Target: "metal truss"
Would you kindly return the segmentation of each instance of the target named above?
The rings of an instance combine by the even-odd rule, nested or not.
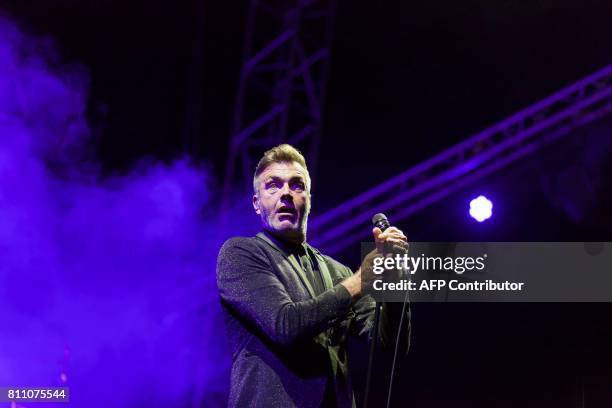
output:
[[[368,237],[371,230],[370,219],[374,213],[382,212],[395,222],[399,221],[450,194],[503,167],[534,152],[538,149],[579,127],[589,123],[609,113],[612,109],[612,65],[601,70],[556,93],[479,133],[369,190],[312,220],[309,231],[315,245],[325,249],[325,253],[336,253],[348,246]]]
[[[309,168],[316,169],[322,114],[326,91],[335,8],[335,0],[314,1],[310,0],[250,0],[242,65],[234,113],[232,133],[225,173],[223,196],[223,208],[227,210],[231,199],[232,189],[236,187],[251,189],[252,177],[256,162],[263,150],[280,143],[288,143],[298,146],[309,158]]]

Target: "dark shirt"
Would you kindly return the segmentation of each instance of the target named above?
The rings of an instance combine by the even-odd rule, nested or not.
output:
[[[319,295],[326,290],[320,270],[313,254],[306,243],[296,244],[273,236],[266,232],[265,235],[286,252],[287,256],[293,256],[299,263],[302,269],[313,288],[316,295]]]

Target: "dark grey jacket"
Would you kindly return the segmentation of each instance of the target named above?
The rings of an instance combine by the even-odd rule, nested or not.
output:
[[[217,280],[232,353],[231,387],[229,401],[230,407],[317,407],[322,404],[327,387],[331,387],[337,406],[348,407],[355,405],[348,370],[346,344],[347,334],[367,336],[372,328],[375,302],[369,295],[352,304],[350,294],[339,282],[351,275],[352,270],[309,246],[314,254],[327,291],[316,296],[296,257],[285,252],[282,245],[267,234],[260,233],[255,237],[236,237],[226,241],[220,251],[217,262]],[[379,336],[383,345],[393,343],[401,308],[384,305]],[[404,326],[400,346],[405,353],[408,346],[409,329]],[[404,320],[409,326],[409,317]]]

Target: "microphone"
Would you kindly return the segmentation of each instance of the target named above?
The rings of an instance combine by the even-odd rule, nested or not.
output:
[[[385,230],[391,226],[386,216],[382,213],[378,213],[373,216],[372,220],[372,224],[380,229],[384,232]]]

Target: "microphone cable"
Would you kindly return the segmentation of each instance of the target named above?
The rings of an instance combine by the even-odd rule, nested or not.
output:
[[[390,408],[391,398],[396,365],[399,345],[403,323],[406,313],[406,307],[408,307],[408,315],[409,321],[407,331],[408,329],[408,346],[406,351],[406,355],[409,352],[411,343],[412,332],[411,315],[411,311],[409,303],[409,291],[407,288],[405,295],[402,308],[401,315],[399,322],[395,344],[393,357],[392,362],[392,366],[390,374],[389,386],[387,395],[387,399],[386,408]]]

